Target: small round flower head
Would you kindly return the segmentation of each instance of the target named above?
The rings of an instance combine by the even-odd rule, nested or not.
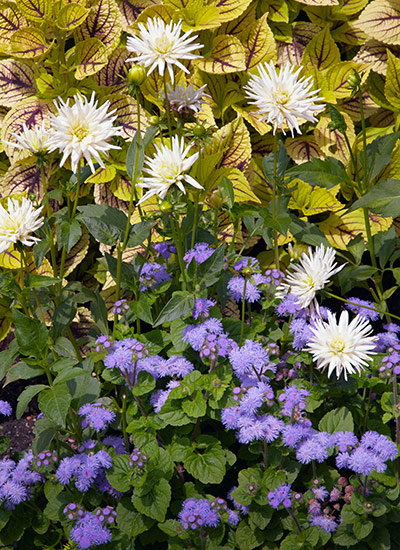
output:
[[[305,350],[310,352],[317,363],[317,368],[324,370],[328,367],[328,377],[335,371],[338,379],[343,371],[345,381],[348,375],[356,372],[360,373],[363,368],[371,358],[374,353],[375,343],[375,338],[369,335],[372,329],[367,320],[361,318],[357,315],[350,323],[348,311],[342,312],[338,323],[334,314],[328,314],[328,322],[317,319],[314,324],[310,329],[313,334],[309,341]]]
[[[264,276],[259,273],[254,273],[251,277],[246,280],[243,276],[235,276],[231,278],[227,285],[230,297],[234,300],[238,302],[243,299],[243,293],[245,298],[249,303],[253,303],[257,301],[261,298],[261,291],[258,285],[266,284],[267,280]]]
[[[10,246],[19,242],[27,246],[32,246],[41,239],[32,236],[32,233],[38,230],[43,225],[44,220],[40,215],[42,207],[34,208],[33,203],[24,197],[20,201],[12,198],[8,198],[8,204],[7,211],[0,203],[0,253],[5,252]]]
[[[333,516],[318,514],[320,515],[313,515],[310,519],[310,524],[313,526],[318,526],[328,533],[331,533],[336,531],[338,525],[335,520]]]
[[[296,456],[298,461],[303,464],[309,464],[313,459],[321,463],[328,457],[330,448],[334,447],[334,438],[326,432],[319,432],[311,435],[297,447]]]
[[[280,412],[282,415],[291,417],[297,421],[301,415],[301,412],[305,410],[306,406],[305,398],[309,396],[310,394],[308,390],[300,388],[294,385],[291,385],[284,390],[279,396],[278,401],[284,404]]]
[[[75,542],[80,550],[85,550],[90,548],[93,546],[101,545],[111,541],[112,537],[111,531],[103,526],[104,520],[94,513],[86,512],[80,517],[75,525],[70,532],[70,537],[73,542]]]
[[[173,388],[180,386],[180,382],[175,380],[171,380],[167,385],[167,390],[159,390],[152,394],[150,398],[150,401],[156,413],[159,413],[166,402]]]
[[[317,122],[314,113],[323,110],[324,104],[318,105],[314,103],[323,99],[317,96],[318,90],[311,91],[313,83],[311,78],[299,77],[302,68],[296,70],[287,63],[278,73],[272,61],[259,66],[259,76],[253,74],[245,87],[247,97],[257,108],[257,112],[261,115],[261,119],[273,125],[274,135],[278,127],[285,133],[288,126],[293,137],[295,130],[301,134],[299,126],[303,119],[312,122]]]
[[[387,461],[388,459],[393,460],[398,457],[398,450],[396,444],[391,441],[388,437],[384,435],[374,431],[367,431],[362,437],[360,442],[360,446],[364,448],[373,452],[383,461]]]
[[[358,444],[358,439],[356,435],[352,432],[348,431],[338,431],[333,434],[335,442],[340,452],[344,452],[349,450],[349,448],[354,447]]]
[[[0,400],[0,414],[4,415],[5,416],[10,416],[12,413],[12,408],[10,404],[6,401],[4,400]]]
[[[285,483],[280,485],[277,489],[269,492],[267,496],[270,506],[277,510],[281,504],[288,509],[291,505],[291,499],[292,493],[290,484]]]
[[[95,343],[96,345],[96,352],[98,352],[109,349],[112,345],[111,341],[107,335],[102,335],[97,338]]]
[[[147,456],[141,451],[136,447],[135,447],[132,452],[130,456],[129,462],[129,466],[134,467],[136,472],[138,472],[142,470],[144,466],[144,465],[147,461]]]
[[[149,189],[142,197],[138,203],[139,204],[157,194],[163,200],[171,186],[176,185],[186,195],[185,182],[197,189],[204,189],[192,176],[187,173],[196,161],[200,153],[197,152],[188,157],[190,146],[186,147],[183,138],[174,135],[171,140],[171,147],[165,144],[155,145],[156,153],[152,158],[145,156],[145,165],[144,172],[148,175],[144,176],[138,186],[145,189]]]
[[[184,357],[176,356],[172,356],[167,360],[163,361],[158,367],[158,376],[162,377],[167,376],[176,376],[179,378],[183,378],[195,369],[192,363]]]
[[[307,423],[301,422],[302,423],[287,424],[282,430],[282,440],[285,446],[291,448],[295,448],[304,440],[309,438],[314,432]]]
[[[329,492],[327,491],[325,486],[319,486],[321,487],[316,487],[312,488],[312,492],[313,492],[315,498],[320,501],[324,501],[327,497],[329,494]]]
[[[34,154],[46,153],[47,149],[47,142],[51,132],[46,127],[46,122],[42,121],[41,125],[37,124],[32,128],[28,128],[26,124],[23,122],[22,131],[20,134],[12,133],[11,134],[16,140],[16,142],[3,142],[9,145],[22,150],[27,150]]]
[[[244,345],[240,348],[236,348],[229,353],[229,360],[236,375],[240,378],[246,376],[256,378],[265,375],[266,371],[270,370],[275,373],[276,369],[276,365],[270,363],[268,353],[260,343],[250,340],[246,340]]]
[[[361,446],[353,450],[350,455],[347,463],[347,467],[357,473],[363,475],[369,475],[375,470],[380,473],[386,470],[386,465],[383,460],[380,459],[378,455],[371,451]]]
[[[220,518],[217,512],[211,508],[210,502],[206,499],[189,498],[184,501],[182,505],[182,508],[179,514],[179,521],[185,530],[193,530],[204,527],[216,527],[220,521]]]
[[[184,84],[176,85],[174,89],[168,84],[168,99],[171,110],[176,112],[181,115],[188,116],[193,113],[197,113],[202,109],[202,105],[204,102],[204,98],[209,97],[209,95],[204,93],[206,85],[204,85],[195,91],[193,84],[188,85],[186,89]],[[162,97],[165,97],[164,93]]]
[[[347,298],[347,300],[353,303],[345,303],[346,308],[354,313],[359,315],[359,317],[373,321],[376,321],[379,317],[379,312],[374,309],[374,305],[372,302],[354,297]]]
[[[200,316],[201,317],[205,319],[209,317],[209,309],[217,304],[214,300],[210,300],[206,298],[199,298],[194,301],[196,302],[195,303],[194,308],[192,314],[193,318],[197,320]]]
[[[214,249],[210,247],[207,243],[196,243],[192,249],[188,250],[185,254],[183,258],[186,263],[186,268],[188,268],[190,262],[194,259],[197,264],[200,264],[206,261],[213,253]]]
[[[176,254],[176,247],[170,242],[162,242],[160,243],[155,243],[153,246],[154,250],[165,259],[168,259],[171,255],[172,254]]]
[[[266,279],[266,283],[271,285],[278,286],[281,282],[281,281],[284,277],[284,273],[281,271],[275,268],[271,269],[267,269],[264,274],[264,275]]]
[[[114,304],[112,309],[112,313],[115,314],[120,315],[124,312],[125,312],[129,310],[129,306],[126,299],[120,299],[122,300],[117,300]]]
[[[82,157],[86,160],[92,172],[96,172],[93,161],[97,162],[101,167],[106,168],[100,155],[107,154],[110,149],[119,149],[120,147],[108,143],[111,138],[120,134],[120,128],[112,125],[117,116],[110,116],[116,111],[107,112],[110,104],[108,100],[98,108],[98,103],[93,92],[90,100],[77,94],[73,97],[74,103],[71,107],[68,99],[65,103],[62,99],[54,102],[58,111],[58,115],[52,115],[51,122],[53,131],[47,142],[49,153],[57,149],[63,155],[59,166],[63,166],[68,157],[71,157],[71,169],[75,174]]]
[[[275,309],[279,316],[283,316],[294,315],[303,309],[302,308],[297,297],[291,294],[286,295],[280,303]]]
[[[297,297],[299,303],[302,308],[308,307],[314,299],[317,291],[323,289],[333,275],[340,271],[344,266],[338,266],[335,262],[335,252],[333,248],[325,248],[324,245],[319,245],[314,251],[309,247],[308,253],[303,253],[298,263],[290,265],[291,271],[287,273],[285,279],[277,288],[276,297],[282,299],[289,293]]]
[[[92,427],[96,432],[99,432],[105,428],[110,423],[114,420],[115,416],[114,412],[104,407],[97,403],[92,404],[88,403],[80,407],[78,414],[81,416],[85,417],[82,423],[82,427],[84,428],[88,426]]]
[[[171,280],[172,276],[167,271],[166,267],[156,262],[145,262],[141,270],[139,279],[141,284],[140,290],[144,291],[148,290],[157,286],[163,282]]]
[[[137,54],[126,61],[133,61],[148,67],[148,75],[157,67],[160,76],[164,75],[165,68],[167,68],[170,76],[171,82],[174,83],[174,75],[173,66],[175,65],[189,75],[189,71],[181,62],[181,60],[189,59],[195,59],[201,57],[191,52],[202,47],[201,43],[193,43],[196,39],[198,35],[191,35],[193,31],[188,31],[181,36],[181,20],[177,24],[171,21],[168,25],[160,18],[149,19],[145,23],[138,23],[140,36],[129,36],[127,40],[127,47],[128,51]]]

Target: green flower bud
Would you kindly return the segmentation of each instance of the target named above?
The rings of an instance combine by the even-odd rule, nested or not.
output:
[[[145,68],[140,65],[135,65],[129,70],[127,79],[129,84],[133,84],[137,86],[138,86],[142,85],[145,81],[147,77],[147,74]]]
[[[164,200],[159,204],[159,208],[161,212],[167,214],[167,213],[171,213],[173,210],[173,206],[169,201],[165,200]]]
[[[160,121],[159,117],[157,115],[153,115],[153,116],[148,117],[148,121],[150,124],[151,125],[158,125]]]

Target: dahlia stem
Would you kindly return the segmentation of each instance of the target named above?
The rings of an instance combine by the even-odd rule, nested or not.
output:
[[[46,213],[47,215],[47,219],[50,219],[51,213],[48,195],[48,189],[46,172],[43,164],[42,163],[40,168],[41,172],[41,177],[44,195]],[[53,232],[53,228],[49,226],[49,231],[48,235],[50,240],[50,249],[52,266],[54,275],[57,275],[57,267],[56,252],[54,244]]]
[[[191,248],[193,248],[195,243],[195,238],[198,215],[199,197],[199,192],[195,191],[194,208],[194,215],[192,231],[191,242]]]
[[[180,230],[178,221],[178,231],[175,225],[175,221],[171,213],[170,219],[173,238],[175,242],[180,269],[183,279],[183,290],[186,291],[187,287],[186,271],[183,259],[183,255],[181,245],[181,241],[178,234]]]
[[[332,293],[328,291],[324,292],[330,297],[334,298],[338,300],[346,303],[350,305],[352,305],[365,309],[371,310],[387,316],[391,317],[395,319],[400,320],[400,316],[398,316],[387,311],[380,310],[380,309],[364,305],[359,304],[348,300]]]
[[[71,215],[71,220],[75,215],[79,198],[80,185],[81,179],[81,163],[79,160],[77,168],[77,184],[75,192],[75,196]]]
[[[167,118],[168,130],[170,139],[172,140],[172,129],[171,120],[170,105],[168,96],[167,83],[166,77],[166,73],[164,70],[163,81],[164,87],[165,103]]]
[[[273,170],[272,203],[272,216],[275,221],[276,215],[276,206],[277,196],[277,150],[278,140],[276,135],[274,135],[273,148]],[[279,268],[279,257],[278,236],[277,232],[274,228],[273,233],[273,242],[275,257],[275,265],[278,270]]]

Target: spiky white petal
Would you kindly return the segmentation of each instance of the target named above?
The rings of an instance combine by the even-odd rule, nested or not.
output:
[[[358,315],[349,323],[349,313],[345,310],[341,315],[338,323],[336,317],[328,311],[328,322],[319,319],[314,321],[314,327],[310,326],[313,335],[306,346],[305,350],[310,352],[317,363],[317,368],[323,370],[328,369],[328,378],[334,370],[338,379],[343,371],[345,380],[349,374],[360,373],[371,359],[374,352],[376,338],[368,335],[372,332],[372,328],[367,320],[362,318]]]
[[[0,204],[0,253],[4,252],[13,244],[20,242],[27,246],[31,246],[41,239],[32,236],[32,234],[43,225],[44,221],[40,214],[43,207],[35,209],[31,201],[23,197],[21,201],[11,198],[8,199],[8,211]]]
[[[45,121],[42,121],[41,125],[36,124],[33,128],[28,128],[24,122],[23,125],[21,134],[13,133],[10,134],[17,140],[15,142],[2,141],[6,144],[22,150],[28,150],[35,154],[42,153],[47,151],[47,142],[51,132],[46,127]]]
[[[170,187],[175,184],[186,195],[184,181],[196,188],[203,189],[203,187],[187,173],[198,158],[199,153],[195,153],[188,157],[187,156],[190,150],[190,146],[185,147],[184,139],[173,136],[171,142],[171,149],[166,145],[155,146],[157,152],[153,158],[145,157],[145,163],[147,166],[144,171],[149,177],[144,177],[138,186],[149,189],[141,199],[139,203],[143,202],[152,196],[157,195],[162,199],[164,199]]]
[[[120,134],[120,128],[112,125],[117,116],[111,116],[115,111],[107,112],[110,104],[108,100],[99,107],[93,91],[90,101],[78,94],[73,97],[74,103],[71,107],[68,99],[65,103],[62,99],[54,102],[58,110],[58,115],[51,115],[52,134],[49,138],[47,144],[50,152],[58,148],[63,155],[60,166],[64,164],[68,157],[71,157],[71,170],[76,173],[78,164],[83,157],[91,168],[92,174],[96,171],[92,160],[98,163],[101,167],[106,168],[100,154],[106,154],[111,149],[119,149],[120,147],[110,144],[109,139]]]
[[[345,265],[338,266],[335,261],[335,252],[333,248],[325,248],[322,244],[313,251],[309,246],[308,253],[303,253],[298,263],[294,263],[290,265],[291,272],[288,271],[283,281],[277,288],[276,297],[281,299],[287,294],[291,294],[297,297],[299,303],[302,308],[308,307],[314,299],[317,291],[323,289],[333,275],[340,271]]]
[[[180,60],[187,59],[194,59],[202,57],[191,52],[204,46],[199,43],[192,43],[197,37],[197,35],[191,36],[192,31],[187,31],[181,37],[181,20],[177,23],[171,21],[168,25],[161,18],[155,18],[146,20],[146,25],[142,23],[138,24],[140,32],[140,36],[133,35],[128,37],[127,42],[127,47],[128,51],[138,54],[126,60],[137,62],[149,68],[148,74],[158,67],[159,74],[163,77],[166,66],[173,84],[174,78],[173,66],[176,65],[185,72],[189,74],[188,69],[182,64]]]
[[[285,135],[285,130],[288,126],[294,137],[294,129],[301,134],[299,126],[299,119],[304,119],[311,122],[317,122],[314,113],[324,109],[324,104],[315,105],[315,101],[321,101],[325,98],[317,96],[319,89],[311,91],[313,83],[311,77],[299,77],[302,68],[296,69],[288,63],[280,69],[279,75],[272,61],[259,67],[259,76],[253,74],[245,87],[247,96],[253,104],[257,106],[261,119],[273,125],[273,134],[279,126]]]
[[[168,89],[168,99],[171,110],[179,112],[190,110],[197,113],[201,110],[205,97],[211,97],[203,92],[207,85],[204,85],[195,91],[193,84],[188,85],[185,89],[184,84],[181,84],[173,89],[169,84]],[[164,92],[163,95],[165,97]]]

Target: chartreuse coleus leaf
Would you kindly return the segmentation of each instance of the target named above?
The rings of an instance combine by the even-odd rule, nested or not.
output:
[[[311,161],[314,157],[319,159],[323,158],[323,154],[321,150],[317,144],[315,138],[312,136],[302,136],[294,138],[287,138],[285,141],[285,147],[290,158],[295,161],[296,164],[302,164]]]
[[[207,183],[211,192],[218,189],[221,181],[225,177],[232,183],[232,187],[234,199],[235,202],[261,202],[257,196],[256,196],[251,188],[250,184],[244,174],[238,168],[228,168],[225,167],[215,170],[209,178]]]
[[[10,45],[12,53],[14,56],[26,59],[33,59],[46,53],[50,46],[47,42],[45,34],[42,30],[34,27],[28,27],[18,30],[13,34],[10,40]]]
[[[203,71],[208,73],[217,74],[225,74],[246,70],[246,64],[245,51],[243,46],[239,39],[233,36],[225,35],[217,35],[213,41],[211,51],[201,59],[195,61],[195,65]]]
[[[400,59],[391,53],[390,50],[387,50],[387,69],[385,85],[384,90],[386,98],[395,109],[400,110]]]
[[[74,50],[76,63],[77,66],[74,75],[77,80],[81,80],[100,71],[107,63],[107,50],[103,43],[98,38],[88,38],[77,43]]]
[[[62,30],[69,31],[73,30],[80,26],[85,20],[89,14],[90,10],[82,5],[77,3],[69,3],[62,7],[57,16],[56,23],[58,27]]]
[[[206,155],[222,152],[222,157],[220,162],[220,166],[236,168],[243,172],[247,169],[251,162],[251,148],[250,135],[241,117],[238,117],[230,123],[224,126],[215,133],[213,141],[205,150]]]
[[[11,107],[15,105],[25,98],[35,95],[34,71],[28,64],[16,59],[8,59],[0,61],[0,104],[7,107]]]
[[[306,66],[310,64],[319,71],[321,71],[330,67],[335,64],[339,63],[341,59],[339,49],[332,37],[331,37],[328,24],[324,29],[308,43],[304,51],[303,56],[302,63]]]
[[[100,0],[92,5],[89,13],[82,23],[77,29],[75,33],[75,40],[76,42],[94,38],[101,41],[107,53],[111,52],[118,44],[121,32],[120,14],[118,5],[115,0]]]
[[[292,182],[296,188],[291,193],[291,197],[289,201],[288,208],[300,210],[305,216],[312,216],[327,211],[332,211],[334,212],[343,209],[344,205],[337,200],[336,196],[340,189],[340,184],[328,190],[317,186],[312,186],[300,180],[295,180]]]
[[[251,0],[217,0],[216,6],[219,12],[219,19],[221,23],[225,23],[233,20],[240,16],[245,11],[249,4],[250,4]]]
[[[396,45],[400,44],[400,4],[399,0],[374,0],[367,5],[356,22],[356,26],[368,35],[368,36],[385,44]]]
[[[42,22],[52,16],[52,10],[54,2],[51,0],[17,0],[17,6],[19,10],[26,18],[35,22]]]
[[[267,22],[268,14],[266,13],[260,18],[241,33],[240,38],[245,50],[245,69],[248,73],[257,72],[259,63],[264,63],[272,60],[276,61],[276,46],[273,34]]]
[[[343,134],[336,130],[331,130],[328,126],[330,122],[330,117],[326,116],[321,116],[319,121],[314,130],[314,136],[317,143],[320,148],[327,156],[331,156],[334,150],[334,157],[345,165],[347,165],[350,157],[347,145]],[[347,113],[342,113],[347,126],[347,136],[351,146],[353,145],[356,137],[353,122]]]
[[[345,250],[350,240],[361,234],[366,242],[367,239],[365,227],[364,214],[362,208],[349,213],[344,210],[333,213],[324,221],[318,224],[319,229],[324,233],[329,242],[333,247]],[[371,231],[372,236],[378,232],[388,230],[391,226],[393,221],[391,217],[385,217],[369,212]]]

